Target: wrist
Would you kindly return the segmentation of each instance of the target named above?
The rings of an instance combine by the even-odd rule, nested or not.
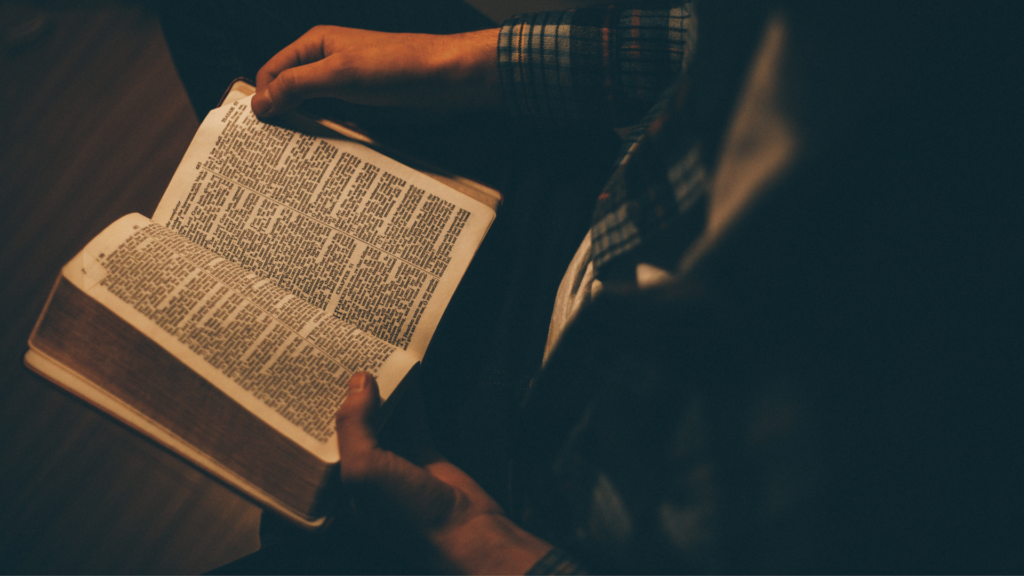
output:
[[[524,574],[554,547],[550,544],[524,530],[505,516],[494,514],[480,514],[461,525],[440,535],[436,539],[448,568],[459,573],[476,574]]]
[[[441,44],[435,64],[440,85],[451,88],[443,97],[448,103],[458,106],[475,108],[496,109],[500,107],[501,97],[497,65],[497,51],[498,29],[489,29],[438,37]]]

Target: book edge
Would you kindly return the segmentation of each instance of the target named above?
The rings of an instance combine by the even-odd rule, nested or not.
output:
[[[100,387],[39,351],[32,349],[31,344],[24,356],[24,363],[30,370],[113,418],[123,425],[139,433],[219,482],[259,506],[269,509],[310,530],[316,530],[326,525],[327,517],[312,519],[298,513],[282,504],[273,497],[220,464],[197,448],[181,439],[169,431],[149,420],[145,416],[106,392]]]
[[[73,395],[159,446],[259,506],[270,509],[306,529],[317,530],[329,524],[329,517],[310,518],[287,506],[271,495],[221,464],[190,443],[154,422],[128,404],[107,392],[100,386],[37,349],[34,344],[38,329],[49,308],[60,280],[59,276],[37,320],[28,341],[28,350],[22,358],[26,367],[50,382]]]

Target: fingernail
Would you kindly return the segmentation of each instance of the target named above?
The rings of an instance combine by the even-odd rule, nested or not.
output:
[[[368,385],[370,376],[367,372],[358,372],[352,376],[349,382],[349,387],[350,391],[357,392],[362,391]]]
[[[254,113],[259,116],[268,113],[272,107],[272,101],[268,90],[264,90],[253,97],[251,105]]]

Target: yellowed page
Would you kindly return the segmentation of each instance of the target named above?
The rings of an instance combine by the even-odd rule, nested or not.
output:
[[[154,220],[287,290],[336,317],[421,358],[443,312],[495,215],[493,209],[354,141],[304,135],[259,121],[251,112],[248,97],[212,111],[201,126],[155,214]]]
[[[93,240],[62,270],[65,277],[242,405],[312,453],[329,462],[337,461],[337,448],[333,438],[333,413],[347,394],[347,382],[352,373],[365,368],[377,376],[383,396],[389,395],[417,360],[413,356],[325,313],[281,288],[140,215],[134,214],[121,218]]]

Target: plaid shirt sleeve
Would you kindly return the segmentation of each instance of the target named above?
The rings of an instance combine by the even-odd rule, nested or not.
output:
[[[641,6],[590,7],[574,10],[516,16],[506,21],[500,31],[498,45],[498,64],[504,100],[507,108],[515,115],[544,117],[567,122],[600,121],[616,126],[626,126],[639,120],[663,92],[679,75],[690,52],[689,42],[692,38],[690,4],[680,2],[646,2]]]

